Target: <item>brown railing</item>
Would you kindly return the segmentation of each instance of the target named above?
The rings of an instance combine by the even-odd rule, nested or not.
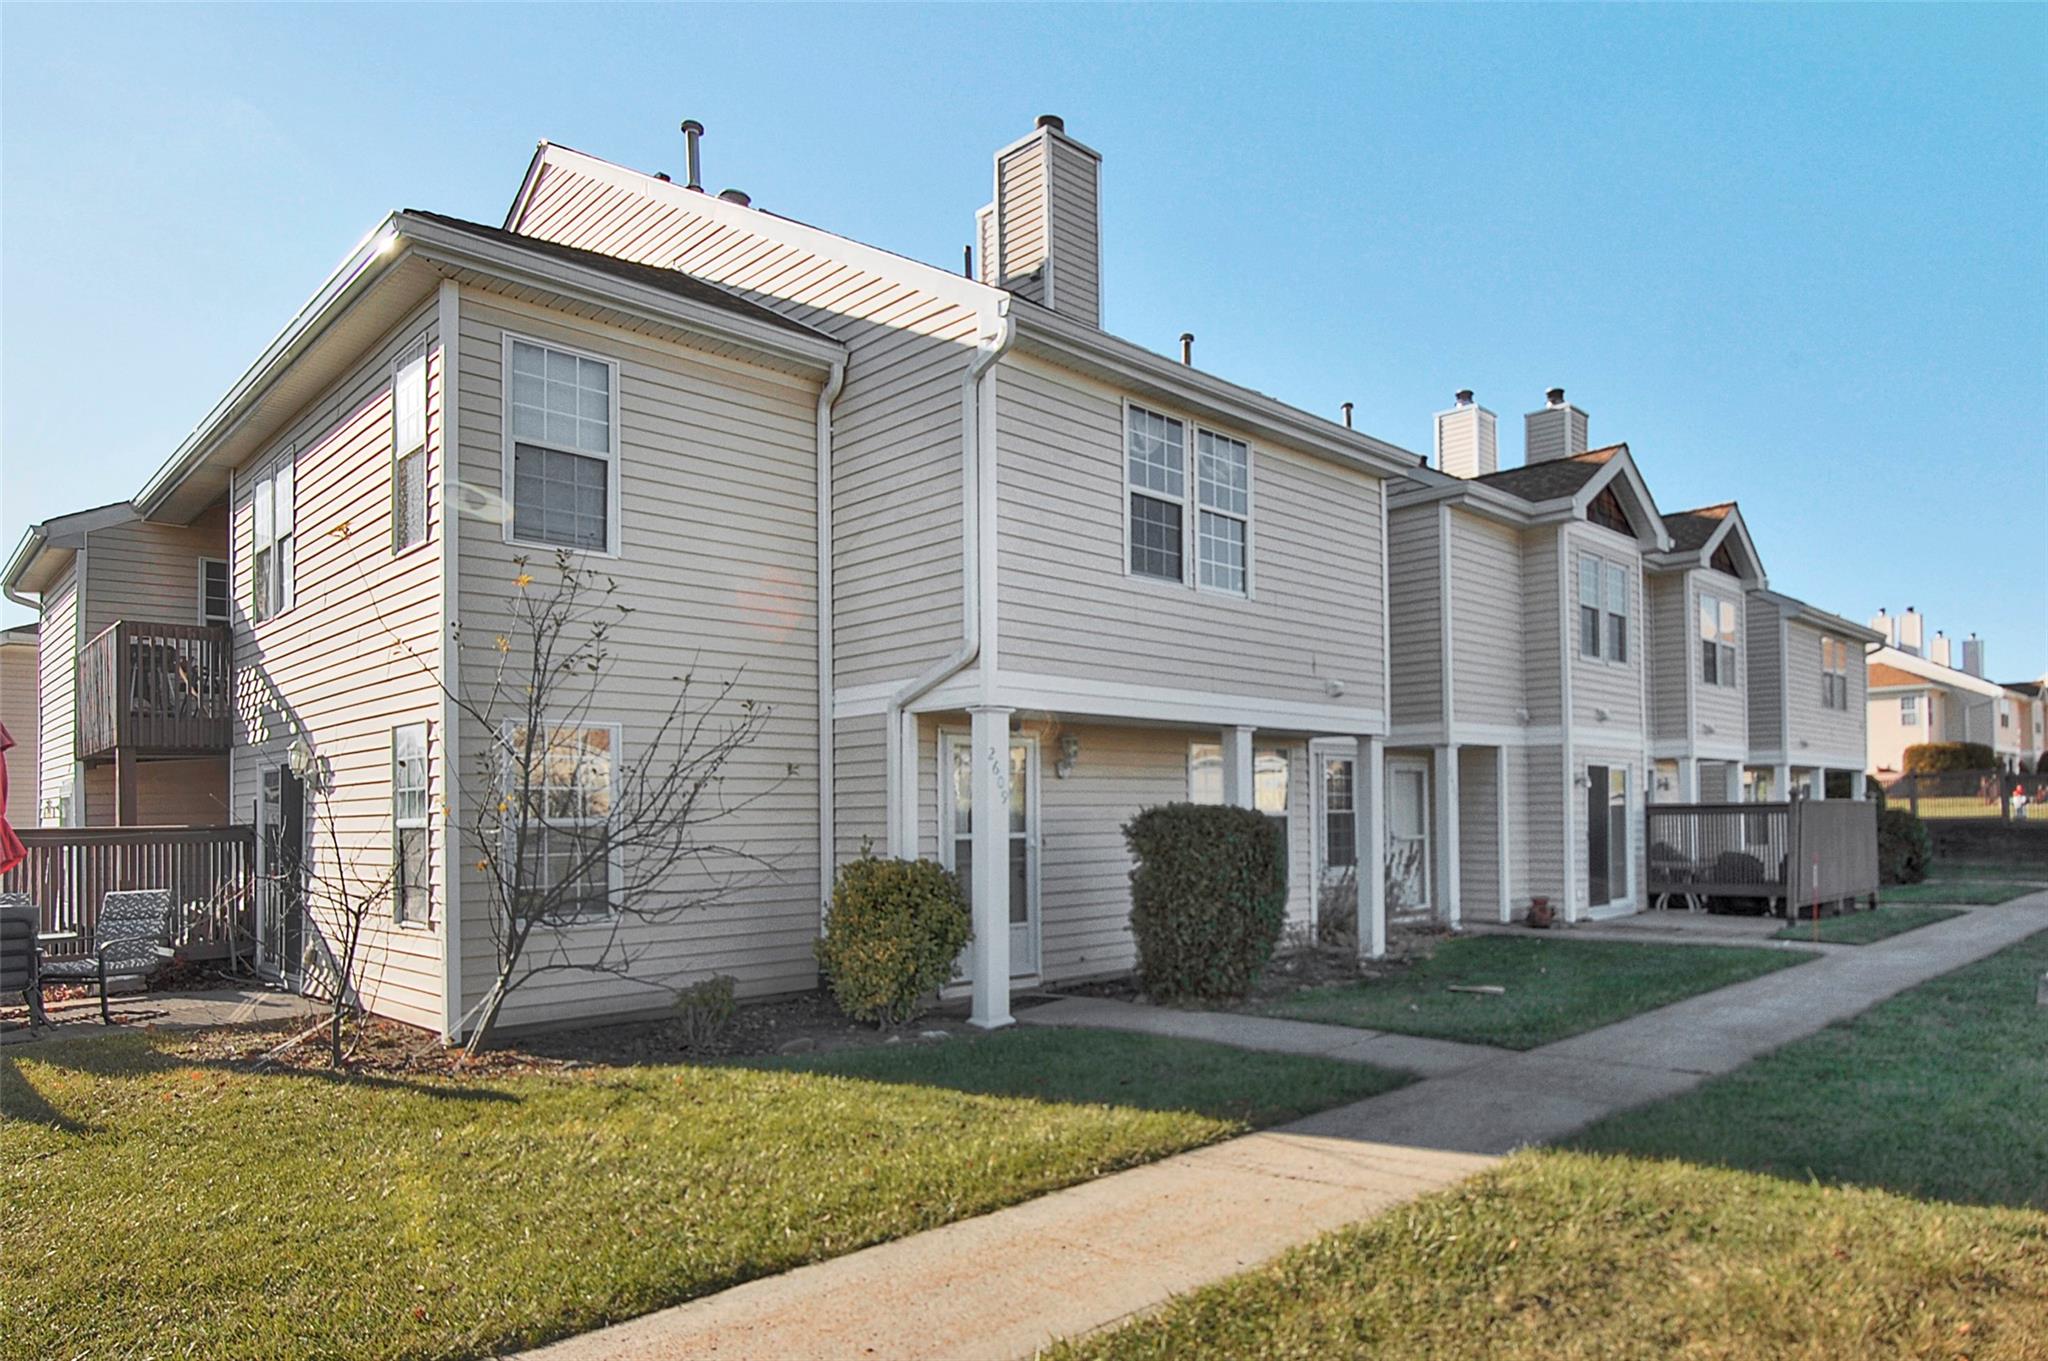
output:
[[[1876,804],[1849,800],[1799,800],[1788,803],[1653,805],[1646,811],[1647,889],[1652,900],[1668,895],[1763,899],[1786,911],[1816,901],[1830,904],[1877,893]]]
[[[41,910],[44,931],[76,933],[76,939],[48,942],[44,953],[53,958],[79,956],[88,950],[103,894],[118,890],[167,888],[174,903],[169,942],[191,957],[212,958],[247,954],[253,930],[255,842],[252,830],[244,826],[211,827],[39,828],[18,830],[28,853],[24,861],[0,878],[0,891],[26,894]]]
[[[109,755],[119,748],[129,748],[142,755],[225,752],[230,742],[230,638],[226,627],[119,622],[101,632],[82,649],[78,661],[76,755],[81,761]]]

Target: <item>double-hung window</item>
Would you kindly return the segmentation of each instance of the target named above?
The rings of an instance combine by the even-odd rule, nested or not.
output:
[[[400,924],[422,925],[431,920],[428,844],[429,834],[427,758],[428,729],[425,723],[402,725],[392,729],[393,917]]]
[[[1250,505],[1250,449],[1245,443],[1205,430],[1197,430],[1198,537],[1198,582],[1204,588],[1242,595],[1248,590],[1247,555]]]
[[[1131,574],[1176,582],[1185,581],[1183,547],[1186,464],[1186,432],[1183,422],[1132,405],[1128,410],[1126,454],[1129,528],[1129,569]]]
[[[524,841],[517,910],[556,926],[606,918],[611,913],[615,868],[610,823],[616,793],[618,728],[610,725],[553,726],[534,738],[529,759],[526,730],[512,726],[505,735],[508,770],[507,811],[503,814],[506,864],[511,864],[522,830]],[[517,807],[520,765],[527,766],[525,815]]]
[[[1628,656],[1630,597],[1630,582],[1626,568],[1609,562],[1605,567],[1605,579],[1607,622],[1606,658],[1614,662],[1627,662]]]
[[[392,538],[395,553],[424,542],[427,536],[427,457],[426,453],[427,357],[422,349],[401,360],[395,367],[393,389]]]
[[[250,560],[251,618],[260,622],[292,607],[295,595],[295,465],[289,457],[255,483],[252,490],[252,548]]]
[[[224,625],[230,622],[231,581],[228,563],[223,559],[201,558],[198,565],[198,622],[202,625]]]
[[[1848,644],[1841,640],[1824,637],[1821,641],[1822,681],[1822,702],[1824,707],[1846,711],[1849,707],[1848,694]]]
[[[1722,687],[1737,686],[1736,631],[1736,611],[1734,603],[1703,593],[1699,598],[1699,630],[1701,649],[1701,683]]]
[[[1581,554],[1579,558],[1577,595],[1580,620],[1579,652],[1582,657],[1626,663],[1629,655],[1630,579],[1627,568],[1591,554]]]
[[[1582,554],[1579,559],[1578,598],[1580,621],[1580,655],[1594,659],[1602,657],[1602,561],[1591,554]]]
[[[614,408],[616,371],[612,363],[508,335],[506,340],[509,443],[507,474],[511,489],[510,537],[520,543],[616,552],[617,474]]]
[[[1900,697],[1900,721],[1903,726],[1920,726],[1919,695],[1906,695]]]

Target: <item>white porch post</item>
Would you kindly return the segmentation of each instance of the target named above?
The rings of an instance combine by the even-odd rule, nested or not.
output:
[[[1699,761],[1688,757],[1678,760],[1679,802],[1685,804],[1697,804],[1700,800]]]
[[[1863,801],[1867,795],[1865,772],[1859,769],[1852,769],[1849,774],[1850,796],[1854,800]]]
[[[1781,802],[1789,802],[1791,798],[1791,769],[1788,763],[1772,767],[1772,801]]]
[[[1817,765],[1814,769],[1811,798],[1816,801],[1824,800],[1826,796],[1826,767]]]
[[[1496,785],[1498,920],[1503,924],[1510,922],[1512,915],[1510,820],[1510,799],[1508,779],[1508,748],[1504,744],[1496,747]]]
[[[1226,805],[1245,808],[1255,807],[1253,736],[1255,729],[1246,725],[1222,729],[1223,785],[1223,800]]]
[[[1377,959],[1385,957],[1387,946],[1386,901],[1385,897],[1384,770],[1381,739],[1368,736],[1356,739],[1353,791],[1358,907],[1358,949],[1362,958]]]
[[[972,993],[970,1024],[987,1030],[1010,1026],[1010,832],[1009,827],[1010,707],[976,706],[970,708],[971,721],[972,881],[971,887],[973,935],[969,950]]]
[[[1446,926],[1457,927],[1461,918],[1461,890],[1459,746],[1452,744],[1435,748],[1437,775],[1436,781],[1435,840],[1437,851],[1437,916]]]

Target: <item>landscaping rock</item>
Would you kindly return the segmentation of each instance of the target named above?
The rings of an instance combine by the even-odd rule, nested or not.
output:
[[[816,1038],[803,1036],[782,1043],[777,1048],[777,1054],[788,1055],[813,1052],[818,1048]]]
[[[922,1041],[942,1041],[951,1038],[951,1032],[933,1029],[935,1030],[925,1030],[918,1033],[917,1038]]]

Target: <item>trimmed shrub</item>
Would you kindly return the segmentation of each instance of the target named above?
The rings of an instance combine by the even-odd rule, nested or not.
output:
[[[1319,889],[1317,924],[1317,944],[1355,950],[1358,943],[1358,882],[1355,867],[1326,877]]]
[[[1903,756],[1903,771],[1907,774],[1932,774],[1956,771],[1973,772],[1993,771],[1999,768],[1999,763],[1991,747],[1982,743],[1944,742],[1916,744],[1906,747]]]
[[[677,995],[674,1008],[684,1047],[694,1050],[710,1047],[723,1040],[730,1028],[736,1011],[735,979],[728,975],[715,975],[681,990]]]
[[[1878,834],[1878,858],[1881,884],[1908,884],[1923,881],[1932,855],[1932,840],[1923,821],[1904,808],[1888,808],[1879,813]]]
[[[1131,872],[1133,928],[1140,980],[1148,994],[1161,998],[1223,999],[1243,996],[1271,956],[1284,926],[1288,869],[1282,824],[1255,810],[1232,807],[1178,803],[1143,810],[1123,827],[1124,837],[1137,863]]]
[[[970,916],[959,880],[935,862],[882,859],[866,854],[842,868],[834,887],[831,911],[815,952],[836,1002],[847,1015],[885,1027],[899,1025],[917,1016],[952,974],[955,961],[970,937]]]

